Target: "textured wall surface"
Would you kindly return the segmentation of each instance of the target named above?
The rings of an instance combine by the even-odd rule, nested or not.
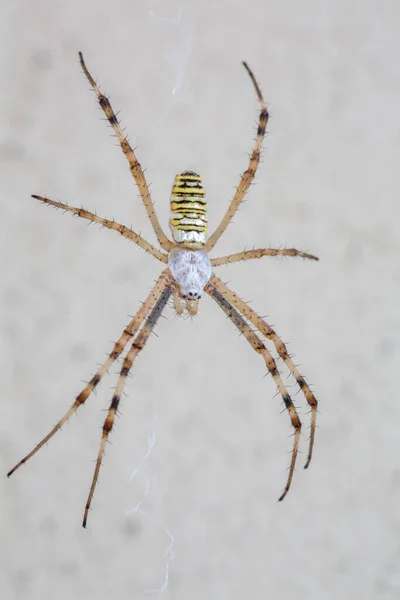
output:
[[[0,443],[1,455],[0,586],[2,598],[99,600],[134,598],[151,589],[172,600],[351,599],[400,598],[400,486],[398,368],[400,329],[399,302],[399,68],[399,2],[329,0],[138,2],[16,0],[3,5],[1,24],[0,164],[1,172],[1,366]],[[278,329],[321,400],[314,462],[307,472],[298,466],[290,493],[282,504],[276,501],[284,485],[291,444],[289,421],[263,362],[209,298],[203,298],[197,319],[176,319],[170,306],[134,369],[104,463],[86,531],[80,525],[100,438],[100,430],[118,370],[115,365],[97,393],[46,447],[8,481],[4,473],[45,434],[68,407],[144,298],[160,271],[161,264],[115,234],[40,205],[29,194],[41,194],[115,218],[155,241],[126,163],[107,126],[77,62],[77,52],[82,49],[89,68],[118,110],[147,173],[162,224],[167,227],[169,194],[174,175],[188,168],[201,172],[208,195],[210,224],[216,226],[227,206],[252,147],[258,110],[255,94],[240,61],[247,60],[257,76],[271,112],[262,164],[247,201],[213,254],[241,251],[244,247],[293,246],[319,254],[321,261],[265,259],[220,268],[220,276]],[[295,399],[305,426],[300,461],[305,459],[309,415],[300,392]]]

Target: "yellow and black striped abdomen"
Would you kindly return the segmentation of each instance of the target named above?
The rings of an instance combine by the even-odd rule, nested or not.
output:
[[[176,176],[171,195],[171,217],[169,222],[173,238],[176,243],[189,247],[200,248],[206,244],[208,224],[207,219],[207,206],[205,195],[200,176],[192,171],[186,171]]]

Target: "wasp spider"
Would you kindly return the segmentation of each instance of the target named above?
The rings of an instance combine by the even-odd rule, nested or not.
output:
[[[214,300],[242,334],[257,353],[261,355],[276,385],[288,412],[294,431],[294,441],[287,481],[279,500],[285,497],[291,485],[300,441],[301,423],[290,396],[282,379],[275,360],[260,337],[266,338],[271,341],[277,353],[297,382],[311,409],[311,428],[308,453],[305,468],[310,464],[314,441],[317,411],[317,400],[291,358],[284,343],[269,324],[214,274],[213,268],[230,263],[267,256],[296,256],[316,260],[315,256],[293,249],[258,249],[241,252],[218,258],[210,258],[209,254],[232,219],[244,198],[255,175],[259,163],[262,144],[269,116],[260,88],[247,64],[243,64],[251,80],[261,106],[258,128],[254,146],[247,169],[243,174],[226,213],[218,227],[211,236],[207,238],[207,206],[200,176],[192,171],[186,171],[176,176],[171,195],[171,212],[170,225],[173,241],[166,236],[161,227],[155,211],[143,170],[123,131],[107,97],[102,93],[86,67],[83,57],[79,52],[80,63],[119,142],[162,250],[156,248],[128,227],[96,215],[82,208],[75,208],[42,196],[31,196],[42,202],[64,210],[118,232],[166,265],[151,291],[135,316],[124,330],[107,359],[76,398],[72,406],[44,439],[9,472],[9,477],[39,450],[87,400],[111,366],[131,343],[125,356],[112,400],[103,426],[100,446],[82,523],[85,528],[108,437],[111,431],[128,374],[135,360],[146,344],[153,329],[171,296],[176,312],[181,316],[186,310],[189,315],[196,315],[203,291]]]

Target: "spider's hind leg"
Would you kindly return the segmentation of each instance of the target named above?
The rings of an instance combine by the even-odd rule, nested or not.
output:
[[[105,114],[109,123],[113,129],[123,152],[129,164],[131,173],[134,179],[156,236],[161,247],[168,252],[171,248],[173,244],[167,237],[162,229],[155,211],[154,206],[143,170],[139,162],[133,149],[130,145],[117,117],[113,110],[109,100],[100,90],[94,79],[90,73],[84,61],[83,55],[79,51],[79,60],[84,73],[92,87],[98,99],[99,104]]]
[[[252,82],[260,104],[261,111],[260,111],[256,138],[247,169],[242,175],[240,181],[233,198],[222,220],[217,228],[209,238],[204,248],[205,252],[210,252],[226,229],[242,202],[254,178],[260,161],[261,149],[269,117],[267,107],[259,86],[252,71],[244,61],[243,64]]]

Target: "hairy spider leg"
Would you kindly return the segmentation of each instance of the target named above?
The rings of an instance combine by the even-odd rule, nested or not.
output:
[[[168,255],[160,251],[131,229],[114,221],[100,217],[95,214],[88,211],[83,208],[72,207],[66,204],[38,195],[32,195],[32,197],[46,204],[62,210],[66,212],[70,212],[81,218],[97,223],[106,228],[117,231],[121,235],[139,246],[144,250],[159,260],[164,263],[168,263]]]
[[[168,274],[168,270],[165,270],[158,279],[155,285],[137,313],[131,321],[115,344],[111,353],[105,362],[91,379],[85,387],[76,398],[74,403],[64,416],[58,422],[48,435],[41,440],[30,453],[25,456],[7,473],[8,478],[21,466],[37,453],[40,448],[48,442],[73,414],[77,411],[79,407],[85,403],[87,399],[100,382],[102,378],[123,351],[128,342],[136,333],[153,306],[158,300],[166,288],[172,282]]]
[[[119,377],[111,403],[103,426],[101,443],[99,450],[92,482],[85,509],[82,527],[86,527],[88,515],[93,497],[108,437],[113,427],[119,404],[125,385],[129,373],[134,361],[143,349],[172,292],[172,287],[171,285],[163,290],[161,294],[146,320],[145,323],[135,339],[123,362]]]
[[[278,336],[271,326],[263,319],[245,302],[234,292],[227,287],[218,277],[212,274],[211,281],[212,285],[247,319],[256,327],[258,331],[268,339],[272,341],[278,353],[295,379],[298,385],[305,397],[311,409],[311,422],[308,454],[304,468],[308,468],[311,461],[314,444],[318,404],[317,400],[304,378],[299,372],[296,366],[293,362],[282,339]]]
[[[217,303],[229,318],[244,336],[256,352],[262,356],[269,371],[281,395],[290,418],[294,431],[294,439],[293,448],[288,477],[284,490],[279,499],[279,501],[283,500],[290,488],[294,472],[298,451],[301,432],[301,422],[290,396],[281,378],[274,359],[264,344],[247,323],[242,316],[223,294],[219,292],[211,281],[206,287],[205,290]]]
[[[169,251],[172,246],[172,242],[167,237],[162,229],[155,211],[148,186],[141,166],[121,127],[118,119],[114,112],[110,103],[107,97],[103,95],[87,68],[81,52],[79,52],[80,63],[84,73],[91,85],[98,99],[99,103],[116,135],[125,156],[129,163],[131,173],[137,186],[144,205],[159,243],[164,250]]]
[[[227,211],[220,224],[208,240],[204,248],[207,253],[212,249],[229,224],[245,196],[255,176],[259,163],[263,139],[265,134],[269,116],[268,110],[259,86],[253,74],[245,61],[243,65],[247,71],[252,81],[261,106],[261,111],[259,117],[259,121],[254,148],[250,157],[249,166],[242,176],[233,198],[229,206]]]

